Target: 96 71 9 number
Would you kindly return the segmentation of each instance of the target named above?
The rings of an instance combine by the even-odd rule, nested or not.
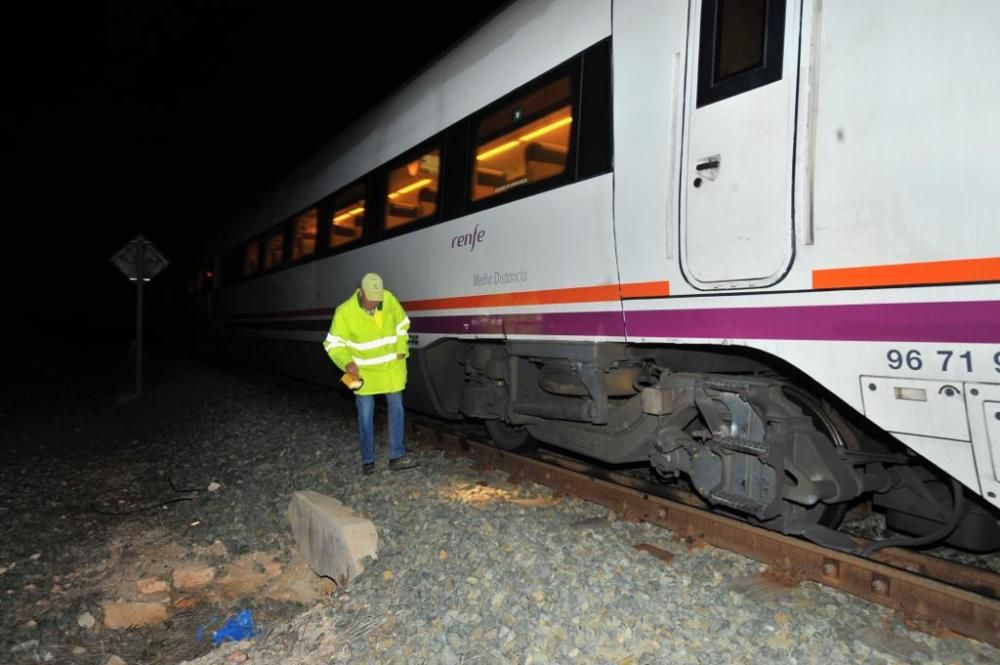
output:
[[[948,349],[936,350],[932,353],[924,353],[916,349],[889,349],[886,354],[886,358],[889,368],[893,370],[907,369],[917,371],[927,368],[944,372],[951,371],[962,371],[972,373],[975,366],[972,351],[959,351]],[[992,355],[993,370],[1000,373],[1000,350]]]

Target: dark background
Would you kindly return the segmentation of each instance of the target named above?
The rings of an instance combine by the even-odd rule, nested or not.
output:
[[[67,351],[83,339],[126,340],[135,333],[135,288],[110,261],[110,257],[137,234],[144,234],[172,264],[147,288],[147,335],[152,342],[174,334],[165,323],[183,325],[176,315],[190,276],[189,270],[204,239],[262,190],[272,185],[363,112],[406,81],[505,3],[496,1],[467,3],[251,4],[236,1],[172,2],[156,1],[14,5],[6,2],[0,11],[2,90],[0,105],[0,180],[3,184],[4,341],[50,340]],[[396,64],[378,66],[391,55]]]

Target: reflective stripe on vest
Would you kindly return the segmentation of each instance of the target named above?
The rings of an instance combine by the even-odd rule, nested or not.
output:
[[[370,358],[364,358],[352,357],[355,364],[359,366],[368,366],[384,364],[394,360],[398,357],[396,353],[390,353],[378,357]]]
[[[328,333],[323,346],[328,349],[346,347],[358,350],[369,350],[381,347],[387,345],[395,345],[398,338],[397,335],[388,336],[375,340],[364,342],[354,342]]]

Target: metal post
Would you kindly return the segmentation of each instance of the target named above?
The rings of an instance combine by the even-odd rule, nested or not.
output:
[[[145,241],[143,237],[139,236],[137,240],[138,244],[137,277],[137,304],[136,327],[136,337],[137,341],[136,350],[136,398],[141,397],[142,387],[143,345],[143,296],[144,274],[144,259]]]
[[[143,318],[144,314],[143,295],[145,282],[153,277],[166,267],[169,263],[156,247],[139,234],[111,257],[112,263],[117,266],[128,279],[136,282],[137,291],[135,361],[136,365],[136,383],[135,398],[140,397],[142,390],[143,344]]]

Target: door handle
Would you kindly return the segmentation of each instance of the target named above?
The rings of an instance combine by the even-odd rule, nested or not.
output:
[[[699,176],[694,178],[692,185],[698,189],[702,184],[702,177],[707,179],[713,181],[717,178],[721,162],[721,155],[714,155],[702,159],[697,162],[695,166],[695,170]]]

